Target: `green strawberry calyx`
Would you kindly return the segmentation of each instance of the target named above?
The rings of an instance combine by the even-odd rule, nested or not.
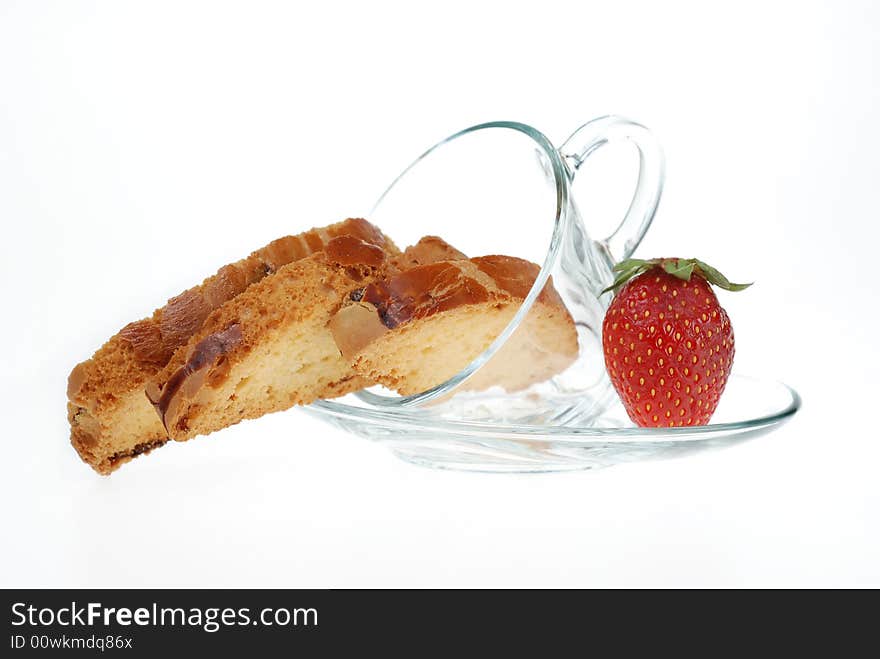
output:
[[[690,281],[695,271],[711,284],[728,291],[742,291],[753,284],[739,284],[730,282],[723,274],[713,267],[697,259],[659,258],[646,260],[640,259],[627,259],[616,264],[613,269],[616,274],[616,278],[612,284],[603,290],[601,294],[611,291],[615,291],[628,281],[656,267],[660,267],[669,274],[685,281]]]

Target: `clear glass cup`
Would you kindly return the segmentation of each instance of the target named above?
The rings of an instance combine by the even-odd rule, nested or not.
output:
[[[367,217],[402,246],[413,244],[426,233],[438,235],[469,256],[508,254],[541,266],[525,298],[485,350],[457,372],[418,394],[402,396],[378,386],[357,393],[358,405],[387,410],[421,410],[444,418],[515,423],[563,424],[588,422],[604,411],[612,393],[602,357],[601,324],[611,295],[600,293],[613,279],[612,264],[630,256],[649,228],[661,196],[664,178],[663,156],[657,141],[645,127],[621,117],[605,116],[582,125],[557,149],[544,134],[523,123],[491,122],[464,129],[427,150],[391,183]],[[633,144],[639,152],[639,175],[629,208],[616,230],[608,237],[593,238],[575,203],[571,187],[579,166],[602,145],[621,142]],[[548,359],[550,375],[525,387],[498,385],[518,362],[541,313],[541,302],[554,289],[569,315],[578,343],[573,353],[569,342],[564,354],[542,353],[539,360]],[[536,363],[529,357],[524,366]]]

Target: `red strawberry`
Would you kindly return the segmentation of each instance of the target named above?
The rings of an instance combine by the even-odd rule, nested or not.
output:
[[[728,315],[720,305],[710,284],[732,291],[741,290],[750,284],[733,284],[712,267],[698,260],[669,258],[649,260],[630,259],[615,266],[618,278],[606,291],[622,286],[608,309],[603,324],[603,344],[606,368],[630,418],[639,426],[648,427],[705,425],[709,422],[727,382],[734,355],[734,334]]]

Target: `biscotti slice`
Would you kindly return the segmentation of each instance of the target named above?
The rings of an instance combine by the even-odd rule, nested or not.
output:
[[[509,256],[486,256],[467,260],[453,260],[418,266],[364,287],[350,296],[350,300],[333,318],[330,327],[338,347],[357,373],[404,395],[420,393],[449,379],[481,354],[510,322],[534,283],[540,268],[531,262]],[[578,355],[578,343],[574,321],[549,280],[525,320],[496,355],[462,386],[468,390],[481,390],[497,385],[508,391],[516,391],[546,380],[568,367]]]
[[[167,442],[166,431],[144,392],[145,384],[166,365],[174,353],[199,330],[210,313],[254,284],[271,276],[286,264],[305,258],[321,250],[334,238],[349,235],[373,245],[390,256],[399,255],[399,249],[375,227],[363,219],[349,219],[324,228],[278,239],[240,261],[224,267],[201,284],[173,298],[150,317],[129,324],[97,351],[93,357],[74,368],[68,380],[68,415],[71,427],[71,442],[85,462],[101,473],[109,473],[128,460]]]
[[[386,275],[391,265],[386,250],[348,235],[331,240],[323,251],[280,268],[273,276],[255,284],[210,315],[203,326],[149,383],[146,392],[171,439],[184,440],[220,429],[244,420],[323,398],[331,398],[363,388],[372,383],[353,372],[349,363],[341,357],[327,324],[352,291]]]

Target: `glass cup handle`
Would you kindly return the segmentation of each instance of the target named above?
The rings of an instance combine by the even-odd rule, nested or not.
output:
[[[613,233],[601,241],[614,261],[618,262],[630,257],[641,241],[652,221],[661,197],[665,175],[665,166],[662,150],[653,134],[644,126],[621,117],[610,115],[595,119],[579,127],[563,144],[559,149],[570,169],[572,178],[580,166],[594,151],[608,143],[628,141],[637,147],[639,154],[639,173],[636,188],[625,216]]]

